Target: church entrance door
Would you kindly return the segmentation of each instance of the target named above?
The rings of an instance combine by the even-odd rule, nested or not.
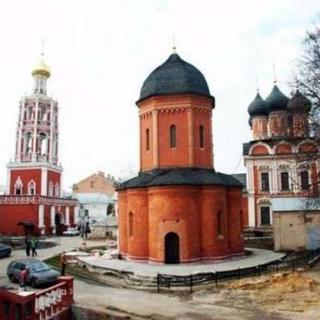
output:
[[[165,263],[168,264],[176,264],[180,263],[180,255],[179,240],[179,236],[175,233],[171,232],[165,235]]]

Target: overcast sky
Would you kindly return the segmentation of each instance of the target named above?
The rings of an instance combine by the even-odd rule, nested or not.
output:
[[[257,76],[262,96],[268,95],[272,87],[272,64],[276,64],[276,72],[279,86],[285,94],[290,94],[288,81],[294,72],[295,61],[301,52],[301,43],[305,33],[320,14],[320,0],[221,1],[153,0],[130,1],[82,0],[20,1],[1,1],[0,10],[0,38],[1,42],[0,65],[0,184],[6,184],[6,164],[14,155],[16,125],[18,118],[18,101],[23,95],[31,92],[33,84],[31,70],[38,60],[41,47],[41,39],[45,39],[46,60],[53,72],[48,84],[48,93],[59,100],[60,116],[60,160],[64,168],[63,185],[65,189],[88,175],[99,170],[119,177],[125,177],[138,171],[139,156],[138,145],[138,111],[135,105],[143,82],[152,70],[165,61],[171,52],[173,34],[175,35],[177,50],[181,57],[196,66],[205,76],[212,94],[216,99],[216,107],[213,113],[214,135],[215,168],[219,171],[230,173],[244,172],[242,157],[242,143],[250,140],[251,134],[248,124],[247,106],[255,96]]]

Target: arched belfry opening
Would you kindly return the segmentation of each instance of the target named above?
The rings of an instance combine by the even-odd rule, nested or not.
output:
[[[168,264],[179,264],[180,262],[180,245],[179,236],[175,233],[171,232],[165,235],[165,263]]]

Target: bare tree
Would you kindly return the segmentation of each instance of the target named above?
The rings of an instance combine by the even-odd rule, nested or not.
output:
[[[303,42],[303,54],[298,63],[299,73],[298,85],[301,92],[311,100],[313,107],[310,114],[311,128],[314,135],[316,139],[320,139],[320,21],[314,25],[312,29],[308,31],[305,38]]]
[[[316,143],[320,146],[320,19],[306,34],[303,43],[303,53],[298,62],[298,79],[296,82],[300,92],[304,94],[312,103],[312,108],[310,114],[310,125],[311,133],[314,138]],[[319,206],[320,200],[318,191],[320,182],[319,173],[316,178],[311,182],[309,196],[306,205],[309,210]],[[319,160],[319,152],[309,152],[311,153],[299,155],[299,162],[307,164]]]

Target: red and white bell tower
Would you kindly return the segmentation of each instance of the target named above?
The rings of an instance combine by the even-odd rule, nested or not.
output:
[[[62,168],[58,163],[58,105],[57,101],[47,95],[47,81],[51,73],[49,68],[44,62],[42,53],[40,63],[32,72],[34,83],[33,93],[20,101],[18,125],[17,126],[16,142],[15,161],[8,164],[8,194],[23,195],[23,194],[56,197],[60,197],[61,176]]]
[[[0,233],[21,235],[27,232],[37,234],[60,234],[68,227],[77,224],[77,200],[61,197],[61,182],[62,168],[58,161],[58,141],[59,137],[58,126],[58,102],[47,95],[47,81],[51,74],[49,67],[45,63],[42,53],[40,63],[32,72],[34,80],[34,86],[32,94],[24,97],[20,102],[16,136],[15,155],[14,160],[7,165],[8,179],[7,195],[0,196]],[[20,226],[28,227],[27,231]]]

